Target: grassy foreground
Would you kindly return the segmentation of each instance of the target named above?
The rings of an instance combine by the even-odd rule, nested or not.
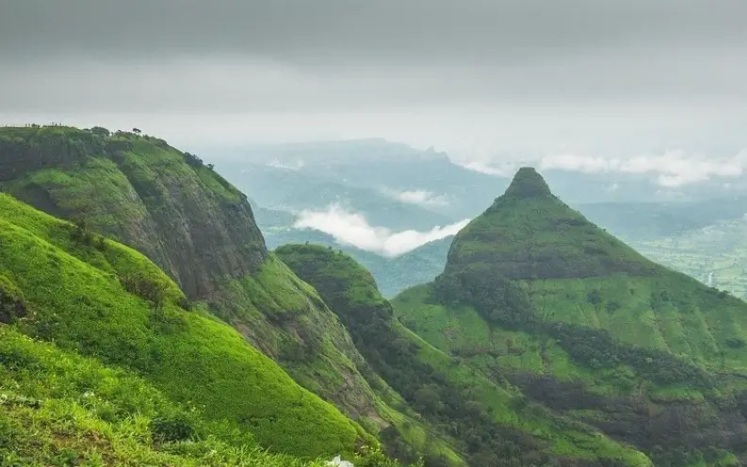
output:
[[[234,446],[245,446],[247,437],[253,438],[258,446],[308,459],[352,452],[357,442],[367,438],[362,429],[345,417],[335,408],[301,387],[273,362],[251,346],[234,330],[206,314],[199,305],[192,306],[169,278],[142,255],[124,246],[81,231],[74,226],[39,212],[6,195],[0,195],[0,289],[7,322],[25,334],[54,343],[59,351],[84,355],[137,374],[172,403],[194,412],[195,417],[205,422],[219,422],[204,433]],[[13,393],[19,397],[26,397],[27,389],[21,386]]]

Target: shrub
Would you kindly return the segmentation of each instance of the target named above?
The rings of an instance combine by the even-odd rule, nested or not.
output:
[[[170,442],[185,441],[190,439],[194,436],[195,432],[193,425],[193,421],[186,415],[182,413],[175,414],[177,415],[158,417],[153,419],[151,423],[152,434],[155,441],[162,442]]]
[[[730,337],[732,338],[727,338],[725,342],[728,347],[736,349],[741,348],[745,346],[745,343],[743,339],[736,337]]]

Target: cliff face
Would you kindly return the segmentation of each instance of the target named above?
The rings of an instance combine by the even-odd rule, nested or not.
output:
[[[110,135],[104,129],[84,130],[61,127],[6,128],[0,131],[0,189],[46,212],[81,223],[131,246],[144,253],[174,278],[190,298],[205,298],[216,291],[218,282],[226,278],[237,278],[256,271],[268,253],[246,197],[194,156],[178,151],[159,139],[123,133]]]

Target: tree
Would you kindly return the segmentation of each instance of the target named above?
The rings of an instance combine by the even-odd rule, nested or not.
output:
[[[132,129],[133,133],[137,134],[141,134],[143,132],[138,128],[134,128]]]
[[[90,129],[90,132],[97,136],[101,137],[106,138],[110,137],[111,134],[109,130],[105,128],[96,126]]]

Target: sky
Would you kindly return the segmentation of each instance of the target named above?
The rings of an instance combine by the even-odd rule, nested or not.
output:
[[[213,0],[209,2],[198,0],[1,0],[0,5],[0,123],[54,122],[125,129],[136,126],[187,150],[192,146],[381,137],[422,147],[434,146],[475,167],[490,167],[503,160],[523,157],[632,158],[648,153],[660,158],[675,151],[705,160],[732,159],[747,145],[747,2],[740,0],[554,0],[375,0]]]

